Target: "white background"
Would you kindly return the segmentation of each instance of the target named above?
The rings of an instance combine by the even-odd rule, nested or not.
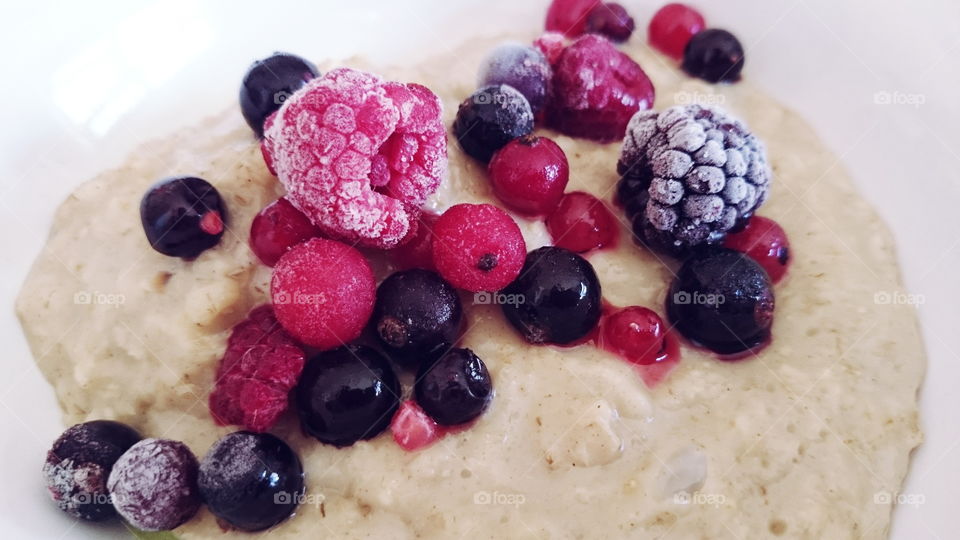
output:
[[[377,60],[416,63],[478,34],[528,37],[541,28],[546,0],[384,0],[251,2],[135,1],[3,3],[0,7],[0,72],[2,76],[0,148],[0,329],[5,357],[0,368],[0,525],[6,537],[85,538],[117,531],[75,524],[46,502],[39,472],[46,448],[62,429],[53,394],[34,366],[11,306],[31,262],[43,243],[56,205],[83,180],[118,162],[139,143],[182,127],[235,102],[238,83],[250,61],[281,49],[319,60],[365,53]],[[925,301],[919,306],[930,359],[929,373],[922,394],[926,441],[916,456],[904,494],[924,503],[896,510],[894,538],[960,538],[956,501],[960,500],[960,424],[958,300],[960,172],[960,61],[960,4],[955,0],[727,0],[723,2],[691,1],[704,12],[710,24],[736,31],[748,50],[745,76],[802,113],[849,167],[865,196],[879,208],[896,233],[908,287]],[[640,29],[633,39],[643,41],[650,16],[662,1],[625,0]],[[877,92],[887,92],[894,104],[876,104]]]

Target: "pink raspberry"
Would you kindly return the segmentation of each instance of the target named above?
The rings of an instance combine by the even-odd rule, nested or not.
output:
[[[601,0],[553,0],[548,9],[545,25],[546,31],[559,32],[571,37],[575,37],[584,33],[588,15],[592,9],[601,4]]]
[[[275,266],[271,286],[271,296],[276,317],[286,331],[302,343],[323,350],[339,347],[357,338],[370,317],[374,306],[376,285],[371,267],[361,253],[353,247],[336,241],[320,238],[314,238],[292,248],[283,255]]]
[[[558,32],[546,32],[534,41],[533,45],[542,52],[547,59],[551,66],[555,64],[566,46],[566,37],[562,34]]]
[[[341,67],[312,80],[287,100],[282,108],[267,120],[262,149],[266,163],[287,189],[287,198],[326,235],[370,247],[389,248],[397,245],[407,234],[423,203],[439,186],[446,167],[446,132],[442,123],[440,101],[430,90],[420,85],[386,82],[376,75]]]
[[[587,35],[578,39],[564,50],[554,67],[552,98],[548,103],[547,118],[554,128],[568,135],[587,138],[601,142],[609,142],[623,138],[629,121],[637,111],[648,109],[654,104],[654,87],[642,68],[628,56],[618,50],[605,38],[595,35]]]
[[[516,278],[522,268],[526,254],[526,245],[520,229],[510,216],[495,206],[487,204],[458,204],[448,209],[437,221],[434,226],[433,254],[434,262],[439,273],[454,286],[471,292],[496,291],[504,287]]]
[[[227,348],[218,368],[216,385],[209,398],[210,411],[216,422],[221,425],[234,424],[256,432],[263,432],[271,428],[288,406],[288,395],[296,384],[305,362],[304,352],[282,328],[275,318],[272,308],[268,305],[255,308],[244,321],[235,326],[228,341]]]

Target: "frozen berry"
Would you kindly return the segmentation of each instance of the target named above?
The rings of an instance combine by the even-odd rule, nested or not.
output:
[[[565,49],[554,67],[551,95],[547,111],[547,119],[553,127],[570,136],[587,138],[600,142],[609,142],[622,138],[629,120],[637,111],[648,109],[654,104],[654,87],[641,67],[628,56],[621,52],[607,39],[596,35],[587,35],[580,38]]]
[[[200,508],[201,500],[197,486],[198,461],[188,447],[181,442],[163,439],[145,439],[133,445],[118,459],[109,477],[108,488],[117,512],[128,522],[138,529],[146,531],[161,531],[174,529],[191,519]]]
[[[165,255],[187,259],[195,258],[204,251],[218,244],[224,232],[225,208],[217,190],[205,180],[193,177],[175,177],[162,180],[150,187],[141,200],[140,209],[141,220],[148,241],[155,250]]]
[[[741,231],[729,234],[724,243],[725,247],[744,253],[761,265],[774,283],[778,283],[786,273],[791,259],[790,244],[785,232],[775,221],[761,216],[753,216]]]
[[[512,140],[532,132],[534,125],[534,119],[531,107],[526,98],[517,90],[510,86],[500,84],[482,87],[460,104],[453,126],[454,133],[465,153],[476,159],[485,163],[489,161],[495,152]]]
[[[607,208],[604,202],[585,192],[572,192],[563,196],[555,211],[550,214],[546,221],[547,228],[555,245],[579,253],[601,248],[613,244],[617,236],[617,221]]]
[[[601,323],[600,341],[603,347],[635,363],[643,365],[651,365],[664,358],[665,338],[666,329],[663,320],[654,312],[646,307],[632,306],[617,311],[606,316]]]
[[[593,267],[582,257],[566,249],[555,247],[543,247],[528,253],[519,277],[501,292],[516,298],[521,298],[523,302],[503,303],[501,307],[507,319],[523,336],[528,342],[535,344],[571,344],[585,337],[597,326],[602,310],[601,287]]]
[[[635,24],[633,19],[622,5],[617,3],[604,3],[593,8],[588,15],[585,27],[586,33],[600,34],[617,43],[627,42],[635,29]]]
[[[698,33],[689,40],[684,51],[682,67],[689,75],[700,78],[712,83],[723,82],[733,82],[738,81],[745,62],[743,49],[738,39],[728,31],[719,29],[708,29]]]
[[[704,248],[692,255],[681,267],[671,287],[667,301],[667,312],[672,324],[688,339],[719,354],[737,354],[768,342],[773,321],[775,301],[771,283],[765,271],[752,259],[735,251],[723,248]]]
[[[554,32],[546,32],[536,39],[533,44],[545,57],[552,67],[559,58],[566,45],[566,38],[562,33]]]
[[[391,421],[390,429],[396,443],[407,451],[415,451],[430,445],[439,439],[443,433],[439,425],[423,411],[415,401],[407,400],[402,403]]]
[[[545,105],[549,92],[549,86],[552,76],[552,69],[544,54],[536,48],[516,43],[509,43],[498,46],[490,53],[481,65],[478,77],[478,86],[482,87],[492,85],[508,85],[517,90],[527,99],[533,113],[537,114]]]
[[[432,253],[433,237],[433,226],[439,216],[431,212],[424,211],[421,215],[411,236],[395,248],[388,252],[389,256],[395,267],[401,270],[416,268],[435,270]]]
[[[289,250],[276,264],[271,284],[271,295],[276,317],[290,335],[305,344],[322,350],[338,347],[358,337],[369,318],[374,305],[376,285],[371,267],[359,251],[343,243],[315,237]]]
[[[451,350],[434,362],[425,364],[418,375],[414,390],[417,402],[429,416],[442,425],[458,425],[473,420],[485,411],[493,397],[492,381],[484,362],[469,349],[456,348]]]
[[[595,7],[601,4],[601,0],[553,0],[547,11],[545,27],[547,31],[559,32],[571,37],[580,36],[584,31],[588,14]]]
[[[280,198],[262,209],[253,220],[250,232],[250,246],[256,256],[267,266],[274,266],[281,256],[292,247],[309,239],[319,235],[319,231],[302,212],[297,209],[285,198]]]
[[[235,326],[228,341],[227,348],[218,368],[215,387],[209,398],[210,412],[219,425],[235,424],[255,432],[263,432],[272,427],[288,407],[288,394],[295,384],[303,368],[305,360],[303,351],[282,328],[275,317],[271,306],[267,305],[253,310],[247,319]]]
[[[308,81],[320,75],[317,68],[310,62],[298,56],[286,53],[277,52],[267,58],[255,61],[249,68],[242,81],[239,97],[241,111],[246,121],[259,138],[263,136],[263,126],[265,119],[279,109],[286,99],[303,86]]]
[[[526,248],[524,239],[519,228],[512,218],[497,207],[487,204],[459,204],[450,208],[439,218],[434,227],[433,255],[435,264],[440,274],[455,287],[473,292],[498,290],[516,278],[523,263]]]
[[[639,113],[632,119],[625,137],[617,170],[622,176],[618,190],[618,197],[632,223],[635,238],[652,250],[683,257],[698,246],[720,244],[730,230],[750,217],[765,201],[769,192],[772,173],[768,164],[764,145],[745,125],[718,107],[689,105],[671,107],[659,113],[648,111]]]
[[[90,521],[101,521],[116,515],[107,491],[107,480],[114,464],[121,455],[140,439],[140,435],[127,425],[115,421],[97,420],[71,426],[53,444],[47,455],[43,468],[44,477],[49,494],[60,509],[74,517]]]
[[[296,399],[304,431],[322,442],[340,447],[349,446],[360,440],[371,439],[386,429],[399,405],[401,390],[399,382],[388,360],[374,349],[364,346],[348,346],[318,354],[308,362],[296,391]]]
[[[513,140],[495,154],[489,165],[490,178],[495,193],[499,199],[514,210],[529,215],[543,215],[554,209],[562,197],[569,178],[569,165],[565,153],[556,143],[547,138],[530,135]]]
[[[690,39],[705,28],[705,22],[703,16],[697,11],[691,7],[680,3],[672,3],[664,6],[658,10],[651,20],[648,29],[648,38],[651,45],[665,54],[678,60],[683,57],[685,48]]]
[[[421,85],[386,82],[376,75],[339,67],[310,82],[287,100],[287,104],[267,120],[262,149],[266,160],[287,190],[286,198],[301,211],[327,236],[369,247],[384,249],[395,247],[410,231],[423,203],[439,186],[446,168],[446,131],[443,125],[439,97]]]
[[[457,341],[462,319],[462,308],[459,296],[453,287],[434,272],[418,269],[394,273],[381,283],[377,291],[377,300],[371,320],[371,324],[390,356],[418,366],[421,362],[436,358]]]
[[[198,483],[200,492],[210,511],[219,519],[231,526],[244,531],[260,531],[277,525],[292,514],[301,500],[304,492],[304,475],[301,463],[297,455],[284,441],[270,434],[259,434],[241,431],[228,434],[216,442],[200,462]]]

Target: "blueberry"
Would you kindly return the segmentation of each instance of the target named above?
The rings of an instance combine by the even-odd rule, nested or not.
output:
[[[667,313],[674,326],[690,340],[720,354],[737,354],[769,341],[775,303],[771,280],[760,265],[747,256],[727,248],[706,248],[698,251],[683,263],[671,287],[667,301]]]
[[[737,81],[744,65],[744,51],[738,39],[728,31],[719,29],[708,29],[699,32],[692,37],[686,46],[682,63],[683,69],[692,76],[701,78],[711,83]]]
[[[270,434],[241,431],[229,434],[217,441],[200,462],[199,485],[201,496],[213,514],[233,527],[246,531],[259,531],[272,527],[292,515],[304,494],[304,474],[300,460],[294,451],[282,440]]]
[[[386,429],[399,405],[401,392],[399,382],[388,360],[374,349],[364,346],[347,346],[317,354],[306,365],[296,389],[296,401],[302,425],[305,431],[322,442],[340,447],[349,446],[359,440],[373,438]]]
[[[534,121],[532,109],[526,98],[513,87],[501,84],[485,86],[476,91],[460,105],[453,127],[454,132],[463,150],[469,155],[483,162],[488,162],[495,152],[514,139],[532,132]]]
[[[243,79],[240,90],[239,99],[242,113],[246,121],[259,138],[263,136],[263,124],[267,117],[280,108],[284,101],[308,81],[319,76],[319,71],[312,63],[298,56],[286,53],[277,52],[268,58],[255,61],[248,70]]]
[[[150,187],[141,201],[140,210],[142,224],[148,241],[155,250],[165,255],[190,259],[194,258],[204,251],[218,244],[223,234],[226,217],[224,204],[217,190],[205,180],[193,177],[175,177],[162,180]]]
[[[470,349],[455,348],[450,350],[435,362],[425,364],[418,375],[414,390],[417,402],[425,412],[441,425],[455,425],[471,421],[485,411],[493,397],[492,381],[485,365]]]
[[[552,72],[552,68],[543,53],[535,48],[517,43],[506,43],[495,48],[481,64],[478,77],[478,86],[506,84],[517,90],[527,99],[533,113],[539,112],[546,104]]]
[[[200,508],[201,502],[197,485],[198,467],[197,459],[186,445],[177,441],[162,439],[144,439],[134,445],[117,460],[109,477],[108,484],[109,493],[118,513],[135,528],[146,531],[172,530],[191,519]]]
[[[56,440],[47,454],[43,470],[48,492],[61,510],[75,517],[90,521],[100,521],[116,516],[116,511],[108,498],[107,480],[112,467],[122,454],[141,439],[140,435],[132,428],[116,421],[97,420],[75,425],[69,428]]]
[[[566,249],[555,247],[543,247],[528,253],[518,278],[501,292],[519,301],[502,303],[501,307],[508,321],[530,342],[536,344],[569,344],[586,336],[596,327],[601,315],[601,287],[593,267],[582,257]]]
[[[459,333],[462,319],[462,308],[459,296],[453,287],[434,272],[418,269],[396,272],[382,282],[377,291],[377,297],[371,324],[390,355],[405,363],[419,366],[422,361],[436,358],[455,343]]]

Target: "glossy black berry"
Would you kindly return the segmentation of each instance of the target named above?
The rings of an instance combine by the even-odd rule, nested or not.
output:
[[[738,39],[730,32],[720,29],[708,29],[695,34],[690,40],[686,46],[682,63],[683,69],[692,76],[700,78],[712,83],[723,82],[734,82],[739,80],[745,59],[742,46]]]
[[[695,253],[681,267],[671,287],[667,300],[667,313],[671,322],[686,338],[719,354],[735,354],[749,350],[768,341],[773,320],[775,300],[771,281],[760,265],[746,255],[726,248],[706,248]]]
[[[242,81],[239,97],[242,114],[248,124],[258,137],[263,137],[263,124],[267,117],[280,108],[285,100],[304,85],[308,81],[320,75],[319,71],[312,63],[298,56],[286,53],[277,52],[268,58],[255,61],[249,68]]]
[[[507,319],[531,344],[569,344],[587,336],[596,326],[602,313],[601,287],[594,269],[586,259],[568,250],[557,247],[543,247],[528,253],[518,278],[501,292],[517,301],[500,304]]]
[[[115,421],[98,420],[71,426],[54,443],[48,452],[43,470],[48,493],[61,510],[75,517],[90,521],[99,521],[116,516],[116,512],[108,497],[107,481],[113,466],[122,454],[142,438],[132,427]]]
[[[418,366],[424,361],[436,358],[454,344],[458,336],[462,319],[462,308],[459,296],[453,287],[434,272],[420,269],[413,269],[394,273],[381,283],[377,291],[377,297],[371,323],[381,341],[390,355],[406,364]]]
[[[515,138],[528,134],[533,131],[534,119],[530,104],[522,94],[511,86],[501,84],[482,87],[461,103],[453,127],[454,132],[463,150],[469,155],[485,163],[489,161],[494,153]]]
[[[485,411],[493,397],[493,390],[491,378],[484,362],[469,349],[454,348],[445,354],[435,362],[424,365],[418,375],[415,390],[416,401],[426,413],[440,425],[455,425],[471,421]]]
[[[401,391],[399,382],[388,360],[374,349],[364,346],[348,346],[320,353],[307,362],[296,390],[296,401],[302,425],[305,431],[322,442],[342,447],[351,445],[359,440],[373,438],[386,429],[399,405]]]
[[[259,531],[272,527],[292,515],[304,494],[304,474],[300,460],[294,451],[282,440],[270,434],[241,431],[229,434],[217,441],[200,462],[199,487],[201,495],[211,512],[221,520],[234,527],[246,531]]]
[[[140,210],[142,224],[148,241],[155,250],[165,255],[187,259],[195,258],[204,251],[218,244],[224,232],[226,217],[225,207],[217,190],[205,180],[193,177],[176,177],[162,180],[150,187],[141,201]]]

